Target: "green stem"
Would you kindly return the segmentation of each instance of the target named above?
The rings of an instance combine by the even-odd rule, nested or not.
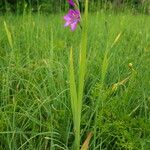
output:
[[[75,141],[73,147],[74,150],[80,150],[80,129],[81,119],[82,103],[84,88],[84,84],[86,69],[86,58],[87,40],[87,27],[88,21],[87,23],[88,15],[88,0],[86,0],[85,3],[85,14],[83,22],[83,26],[81,42],[80,52],[79,59],[79,70],[78,87],[78,91],[76,91],[76,86],[74,73],[73,60],[72,50],[71,48],[70,55],[70,84],[71,102],[71,106],[73,117],[74,127],[75,137]],[[78,6],[78,1],[77,4]]]
[[[79,58],[79,72],[78,89],[78,107],[76,108],[76,112],[79,112],[75,115],[77,115],[77,121],[75,125],[76,133],[76,135],[75,139],[76,137],[75,144],[77,145],[75,149],[75,150],[79,150],[80,148],[80,130],[81,118],[82,104],[84,89],[84,84],[86,69],[86,57],[87,41],[87,27],[88,21],[87,23],[88,15],[88,0],[86,0],[85,3],[85,13],[83,25],[82,37],[81,42],[81,46]]]

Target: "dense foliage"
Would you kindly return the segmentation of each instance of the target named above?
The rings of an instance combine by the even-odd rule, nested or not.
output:
[[[67,0],[1,0],[0,3],[0,11],[2,12],[11,11],[15,12],[17,11],[22,12],[27,6],[27,8],[31,8],[32,11],[37,11],[39,10],[49,12],[56,12],[65,11],[68,6],[67,4]],[[144,12],[148,13],[149,12],[150,0],[90,0],[90,8],[88,8],[92,11],[100,10],[101,9],[105,9],[124,10],[124,8],[129,7],[132,9],[138,10],[140,12]],[[79,0],[81,9],[85,9],[83,7],[83,4],[84,0]]]
[[[62,18],[63,14],[51,14],[49,15],[24,13],[23,18],[21,15],[7,14],[0,17],[0,150],[70,150],[74,140],[74,134],[70,102],[69,85],[69,66],[68,61],[70,47],[73,47],[74,58],[78,57],[79,44],[81,36],[81,31],[79,27],[73,34],[69,29],[63,28]],[[150,150],[150,82],[149,78],[150,72],[149,65],[150,67],[150,17],[146,15],[134,15],[123,13],[117,14],[100,12],[93,14],[89,14],[89,20],[87,58],[88,57],[85,88],[81,124],[81,144],[84,142],[89,132],[93,132],[93,136],[90,142],[90,146],[89,150]],[[77,70],[77,61],[74,61],[75,70]]]

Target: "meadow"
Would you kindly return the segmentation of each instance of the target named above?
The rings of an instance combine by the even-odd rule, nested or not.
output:
[[[75,74],[78,74],[78,55],[80,45],[81,33],[80,26],[75,32],[71,32],[69,28],[64,28],[63,13],[57,14],[25,13],[22,15],[17,15],[8,13],[0,16],[0,150],[67,150],[72,149],[72,144],[74,140],[74,134],[73,123],[70,100],[69,81],[69,57],[70,49],[72,46],[74,60]],[[89,13],[87,52],[87,64],[81,122],[81,146],[90,132],[93,135],[89,143],[89,150],[150,150],[150,16],[141,14],[132,14],[128,12],[120,13],[106,12]]]

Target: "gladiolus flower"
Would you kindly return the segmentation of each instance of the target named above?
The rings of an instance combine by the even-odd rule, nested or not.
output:
[[[80,17],[80,12],[81,11],[77,10],[70,9],[67,15],[64,16],[64,20],[66,21],[65,26],[64,24],[65,27],[70,26],[72,31],[74,31],[77,27],[78,23],[79,23],[81,18]]]

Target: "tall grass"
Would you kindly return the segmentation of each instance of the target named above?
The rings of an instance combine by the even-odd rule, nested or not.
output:
[[[78,60],[80,50],[81,32],[79,28],[72,34],[69,30],[64,29],[62,17],[65,14],[50,15],[26,13],[22,16],[18,15],[6,14],[0,17],[0,149],[7,150],[42,149],[63,150],[71,149],[75,139],[75,133],[73,123],[72,112],[70,102],[69,63],[70,57],[74,64],[75,81],[79,83]],[[93,132],[93,136],[89,143],[89,149],[94,150],[114,149],[141,150],[145,150],[150,148],[150,120],[149,110],[150,103],[149,94],[150,85],[149,80],[150,52],[149,45],[150,37],[149,16],[143,15],[135,15],[127,13],[116,14],[107,12],[89,13],[87,39],[87,55],[86,64],[88,69],[86,70],[82,102],[82,107],[80,125],[80,145],[88,138],[91,131]],[[73,55],[70,54],[70,48],[71,46]]]

